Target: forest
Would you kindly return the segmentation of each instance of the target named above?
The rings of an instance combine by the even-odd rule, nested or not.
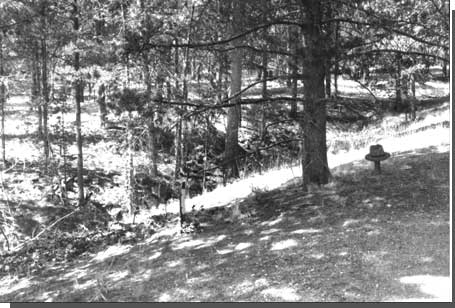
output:
[[[450,32],[449,1],[443,0],[256,0],[0,0],[0,110],[1,115],[0,276],[0,301],[340,301],[451,300],[449,273],[450,254],[449,173],[450,124],[449,120]],[[424,288],[429,285],[440,285],[435,294]],[[380,149],[379,159],[372,159],[374,149]]]

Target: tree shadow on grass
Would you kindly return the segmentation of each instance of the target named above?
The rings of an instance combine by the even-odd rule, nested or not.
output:
[[[435,149],[424,149],[401,155],[394,155],[385,165],[381,176],[372,175],[371,166],[355,167],[357,171],[340,176],[334,169],[334,183],[304,196],[296,186],[257,193],[236,204],[244,217],[234,219],[230,210],[224,209],[217,221],[200,233],[175,236],[162,236],[158,234],[135,246],[116,245],[63,268],[54,268],[45,275],[31,278],[36,288],[25,287],[1,294],[0,299],[20,301],[37,299],[47,294],[49,300],[81,301],[393,301],[416,299],[430,300],[447,297],[427,289],[434,277],[447,277],[449,273],[449,251],[450,243],[448,213],[448,153],[434,153]],[[216,212],[207,212],[211,215],[199,215],[201,221],[212,219]]]

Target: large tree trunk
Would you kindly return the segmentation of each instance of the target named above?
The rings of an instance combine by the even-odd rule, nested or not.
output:
[[[83,154],[82,145],[81,122],[81,103],[83,100],[83,82],[82,78],[79,73],[80,65],[80,55],[78,51],[74,51],[74,67],[76,78],[74,85],[75,87],[76,116],[76,140],[78,153],[77,158],[77,172],[78,194],[78,206],[83,206],[85,203],[85,199],[83,181]],[[74,0],[73,5],[73,29],[78,37],[79,25],[79,8],[77,0]]]
[[[241,106],[239,104],[232,107],[229,107],[227,111],[227,127],[225,143],[225,152],[224,156],[225,172],[225,179],[234,178],[239,178],[239,168],[237,159],[238,151],[238,132],[241,120]],[[238,94],[241,90],[242,68],[242,50],[236,47],[241,44],[241,40],[239,39],[233,41],[234,49],[231,53],[231,91],[230,96]],[[242,0],[233,0],[233,10],[232,33],[234,35],[242,31]],[[232,99],[232,103],[237,104],[240,100],[240,95],[238,95]]]
[[[306,191],[306,183],[315,183],[319,185],[328,183],[330,173],[327,161],[326,130],[326,104],[324,100],[325,93],[324,92],[325,60],[320,50],[324,50],[323,46],[323,36],[320,29],[321,19],[321,9],[319,0],[312,0],[304,3],[307,8],[308,15],[308,27],[305,32],[306,50],[306,55],[304,63],[305,71],[303,80],[305,101],[303,122],[301,124],[303,129],[304,139],[304,148],[302,160],[302,172],[304,187]]]

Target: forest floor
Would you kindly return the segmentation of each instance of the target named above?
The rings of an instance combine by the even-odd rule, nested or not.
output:
[[[451,301],[450,256],[449,171],[449,144],[392,153],[391,158],[383,164],[383,172],[380,176],[372,173],[370,164],[363,160],[345,164],[333,169],[333,182],[319,189],[314,187],[308,195],[303,195],[295,181],[269,191],[259,191],[236,203],[242,215],[236,218],[224,211],[217,215],[213,212],[198,217],[204,230],[197,234],[175,235],[166,228],[136,245],[113,245],[102,251],[56,266],[50,266],[40,274],[21,277],[3,276],[0,280],[0,301],[257,301]]]
[[[311,301],[451,301],[449,172],[450,128],[435,125],[449,120],[448,98],[444,98],[433,108],[418,111],[421,120],[405,128],[410,134],[397,137],[386,133],[402,133],[393,128],[403,122],[402,116],[390,116],[377,126],[349,135],[331,130],[327,135],[334,140],[380,136],[379,141],[392,156],[382,164],[383,172],[379,175],[372,173],[372,164],[364,159],[368,147],[336,153],[329,153],[329,162],[333,177],[331,183],[320,188],[311,186],[308,194],[304,196],[299,186],[300,167],[290,167],[273,170],[238,181],[187,201],[187,206],[200,209],[194,215],[202,228],[191,234],[180,234],[172,214],[166,226],[158,228],[155,233],[133,241],[118,239],[108,242],[101,238],[71,257],[78,243],[63,241],[62,247],[45,246],[70,229],[83,235],[84,222],[101,220],[98,212],[90,210],[77,220],[62,220],[57,229],[44,232],[41,250],[30,249],[17,258],[5,254],[0,265],[0,302],[45,301]],[[8,172],[2,172],[2,201],[23,218],[22,227],[29,237],[35,235],[40,225],[46,225],[71,211],[42,198],[49,179],[43,179],[40,172],[42,166],[40,146],[33,134],[37,123],[26,102],[28,97],[16,97],[14,108],[7,109],[7,142],[9,159],[15,163]],[[96,196],[101,202],[106,195],[112,203],[120,202],[124,196],[123,186],[117,184],[124,164],[115,149],[116,142],[102,135],[97,114],[86,110],[83,135],[87,136],[85,147],[87,178],[103,188]],[[432,87],[421,89],[421,95],[446,97],[445,85],[436,84]],[[359,88],[353,83],[344,83],[346,94],[359,95]],[[43,251],[50,257],[45,262],[37,255]],[[177,211],[176,204],[169,204],[170,213]],[[56,124],[55,115],[50,122],[51,126]],[[73,122],[73,115],[69,114],[68,122]],[[75,153],[74,146],[68,152]],[[419,130],[431,126],[429,130]]]

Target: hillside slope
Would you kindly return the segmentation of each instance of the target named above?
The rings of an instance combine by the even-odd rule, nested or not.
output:
[[[89,254],[63,266],[49,266],[41,274],[22,277],[5,276],[0,279],[0,301],[386,301],[413,300],[446,301],[451,299],[451,284],[449,276],[450,221],[449,208],[449,147],[447,143],[434,141],[435,145],[392,152],[391,158],[383,164],[383,175],[372,175],[372,166],[364,160],[356,160],[333,168],[334,179],[332,183],[305,196],[300,191],[297,180],[272,190],[257,190],[247,198],[236,200],[231,208],[224,207],[206,210],[197,215],[204,230],[198,234],[176,235],[167,228],[134,246],[118,244],[96,254]],[[242,214],[233,216],[234,209]]]

